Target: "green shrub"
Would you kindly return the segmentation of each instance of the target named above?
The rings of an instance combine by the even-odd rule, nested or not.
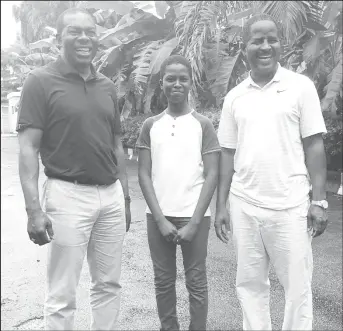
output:
[[[122,142],[125,148],[134,148],[137,140],[139,136],[142,125],[145,120],[146,119],[154,115],[153,113],[149,113],[147,114],[137,115],[133,117],[130,117],[122,121],[122,136],[123,134]]]
[[[328,166],[328,170],[338,171],[342,171],[343,167],[342,166],[342,132],[343,134],[342,125],[342,118],[335,118],[324,116],[327,132],[324,136],[324,142],[326,153]]]

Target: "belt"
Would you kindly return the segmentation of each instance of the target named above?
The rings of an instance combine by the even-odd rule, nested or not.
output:
[[[80,181],[76,179],[69,177],[54,176],[50,176],[49,178],[64,181],[75,184],[76,185],[96,186],[107,186],[111,185],[115,183],[115,180],[113,183],[107,184],[100,184],[92,182]]]

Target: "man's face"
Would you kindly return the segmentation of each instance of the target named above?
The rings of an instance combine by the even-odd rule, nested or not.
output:
[[[264,20],[252,24],[251,29],[250,38],[246,46],[246,55],[253,74],[256,78],[269,76],[275,74],[281,51],[281,46],[276,25],[272,21]]]
[[[165,72],[161,84],[163,91],[169,102],[174,103],[181,103],[187,99],[190,88],[192,83],[190,75],[186,66],[182,64],[176,63],[175,64],[171,64],[166,67]]]
[[[84,13],[77,13],[73,14],[67,14],[64,18],[64,27],[60,39],[62,46],[62,51],[65,57],[70,63],[71,65],[78,66],[88,66],[96,55],[98,44],[98,40],[95,23],[90,16]]]

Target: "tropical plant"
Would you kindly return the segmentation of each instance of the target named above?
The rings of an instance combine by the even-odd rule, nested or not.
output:
[[[307,75],[315,82],[322,104],[322,109],[326,112],[325,119],[336,115],[342,102],[342,4],[338,1],[156,1],[147,3],[143,1],[45,1],[40,3],[33,1],[25,1],[16,11],[16,16],[22,23],[22,39],[26,49],[7,51],[1,66],[8,60],[13,70],[22,80],[33,67],[45,64],[57,57],[54,24],[59,13],[70,6],[79,6],[87,9],[95,17],[100,42],[99,51],[93,61],[96,69],[114,81],[117,92],[122,116],[126,119],[136,116],[141,119],[154,113],[159,113],[167,104],[159,85],[159,73],[162,61],[172,54],[182,54],[190,60],[195,83],[190,95],[190,100],[195,108],[219,109],[227,92],[247,77],[249,67],[241,49],[243,24],[254,13],[262,12],[270,14],[280,23],[283,51],[280,63],[291,70]],[[330,139],[332,146],[339,146],[339,141],[333,142],[333,136],[337,140],[338,135],[332,131],[339,132],[339,125],[326,136],[327,147]],[[339,118],[327,124],[332,129]],[[330,154],[335,153],[330,146]]]

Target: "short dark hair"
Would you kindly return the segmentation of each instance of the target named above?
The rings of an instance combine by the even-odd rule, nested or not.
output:
[[[90,16],[94,22],[95,24],[96,22],[96,21],[93,15],[85,9],[83,8],[74,7],[66,10],[60,14],[56,22],[56,25],[57,35],[61,35],[62,32],[65,26],[65,24],[64,19],[66,15],[72,14],[83,13]]]
[[[162,62],[160,70],[160,77],[162,80],[166,70],[166,68],[167,66],[173,64],[180,64],[184,65],[187,69],[191,79],[192,79],[192,68],[190,63],[188,59],[181,55],[173,55],[171,56],[170,56]]]
[[[276,26],[278,33],[279,36],[280,34],[280,29],[279,25],[275,19],[270,15],[264,13],[260,13],[253,16],[249,19],[247,21],[244,25],[243,30],[242,36],[243,38],[243,44],[244,42],[245,46],[250,39],[251,33],[251,26],[255,23],[261,21],[269,21],[273,22]]]

